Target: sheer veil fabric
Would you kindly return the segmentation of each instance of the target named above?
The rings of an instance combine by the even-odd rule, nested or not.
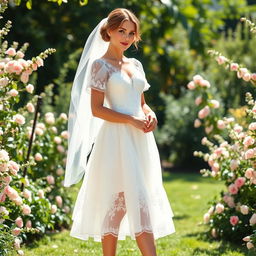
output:
[[[69,136],[68,141],[68,149],[64,182],[64,186],[67,187],[79,182],[85,172],[87,164],[87,157],[89,154],[98,132],[102,124],[103,120],[92,115],[91,110],[90,90],[87,89],[91,80],[91,66],[94,60],[104,55],[108,48],[109,43],[103,40],[100,34],[100,28],[108,19],[104,17],[94,29],[89,36],[84,47],[79,63],[75,76],[72,88],[68,119],[68,132]]]

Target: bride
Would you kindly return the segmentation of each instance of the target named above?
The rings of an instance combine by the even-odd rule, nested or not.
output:
[[[68,123],[69,141],[64,186],[69,186],[78,182],[84,174],[83,182],[78,194],[73,213],[73,223],[70,235],[79,239],[88,240],[90,236],[97,242],[102,242],[103,256],[112,256],[116,254],[117,240],[125,240],[128,235],[136,241],[143,256],[156,256],[156,250],[155,239],[171,234],[176,231],[172,219],[173,213],[162,183],[160,159],[153,132],[157,126],[157,116],[146,103],[143,93],[151,87],[147,81],[141,62],[135,58],[124,57],[124,53],[133,43],[136,47],[140,39],[139,20],[131,11],[123,8],[118,8],[109,13],[108,17],[102,20],[92,32],[87,40],[77,70],[72,89]],[[86,157],[90,154],[88,162]]]

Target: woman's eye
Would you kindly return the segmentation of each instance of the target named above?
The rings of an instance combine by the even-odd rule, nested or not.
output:
[[[130,35],[135,35],[135,32],[131,32]]]
[[[120,33],[123,33],[125,31],[123,30],[119,30]]]

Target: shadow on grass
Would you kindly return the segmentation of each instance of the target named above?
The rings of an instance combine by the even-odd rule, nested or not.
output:
[[[206,242],[211,243],[217,241],[219,242],[219,247],[215,248],[195,248],[192,253],[191,255],[194,256],[202,255],[219,256],[223,255],[224,254],[229,255],[225,253],[236,253],[234,252],[240,253],[247,256],[251,256],[256,255],[249,251],[246,247],[242,247],[241,245],[237,245],[228,241],[224,240],[216,240],[209,237],[206,232],[193,232],[195,233],[190,233],[185,235],[185,237],[192,237],[197,238],[197,240],[205,241]]]

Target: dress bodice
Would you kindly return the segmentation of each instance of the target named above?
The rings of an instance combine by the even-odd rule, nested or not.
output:
[[[142,65],[137,59],[133,58],[129,59],[133,64],[131,77],[124,71],[114,66],[106,60],[101,58],[94,61],[92,65],[91,80],[91,88],[105,92],[105,104],[110,108],[118,112],[126,114],[140,116],[143,112],[141,106],[141,96],[142,92],[148,90],[150,86],[147,81],[143,69]]]

